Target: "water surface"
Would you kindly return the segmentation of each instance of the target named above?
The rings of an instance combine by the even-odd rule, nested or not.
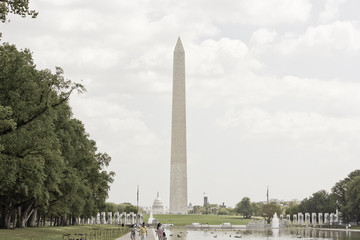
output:
[[[330,230],[308,229],[282,229],[254,230],[200,230],[180,229],[174,228],[172,229],[166,229],[167,239],[170,240],[216,240],[231,240],[235,239],[242,240],[307,240],[360,240],[360,232],[355,232],[340,230]]]

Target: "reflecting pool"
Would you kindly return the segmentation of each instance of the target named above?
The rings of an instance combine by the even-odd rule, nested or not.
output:
[[[360,232],[351,231],[347,230],[332,230],[310,229],[277,229],[255,230],[200,230],[186,229],[174,228],[172,229],[167,229],[165,230],[168,240],[207,240],[211,239],[222,240],[236,239],[247,240],[269,240],[273,239],[284,240],[301,240],[316,240],[314,239],[323,240],[331,240],[335,239],[342,240],[360,240]]]

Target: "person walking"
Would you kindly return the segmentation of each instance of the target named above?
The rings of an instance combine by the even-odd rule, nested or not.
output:
[[[163,234],[164,230],[162,224],[160,223],[158,223],[157,228],[157,235],[159,240],[163,240]]]
[[[131,232],[130,236],[131,240],[135,240],[136,232],[137,231],[136,226],[134,223],[131,227]]]
[[[140,227],[140,238],[141,240],[145,240],[147,235],[147,231],[144,221]]]

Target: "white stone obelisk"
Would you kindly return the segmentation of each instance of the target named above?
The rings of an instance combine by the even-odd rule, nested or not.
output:
[[[187,162],[186,139],[186,116],[185,81],[185,53],[179,36],[175,47],[173,63],[173,82],[172,117],[171,153],[170,192],[170,208],[169,210],[171,214],[187,214]]]

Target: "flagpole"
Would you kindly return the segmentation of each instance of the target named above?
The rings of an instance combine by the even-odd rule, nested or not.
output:
[[[136,217],[137,215],[136,219],[136,223],[139,224],[138,222],[139,218],[139,185],[137,185],[137,213]]]

